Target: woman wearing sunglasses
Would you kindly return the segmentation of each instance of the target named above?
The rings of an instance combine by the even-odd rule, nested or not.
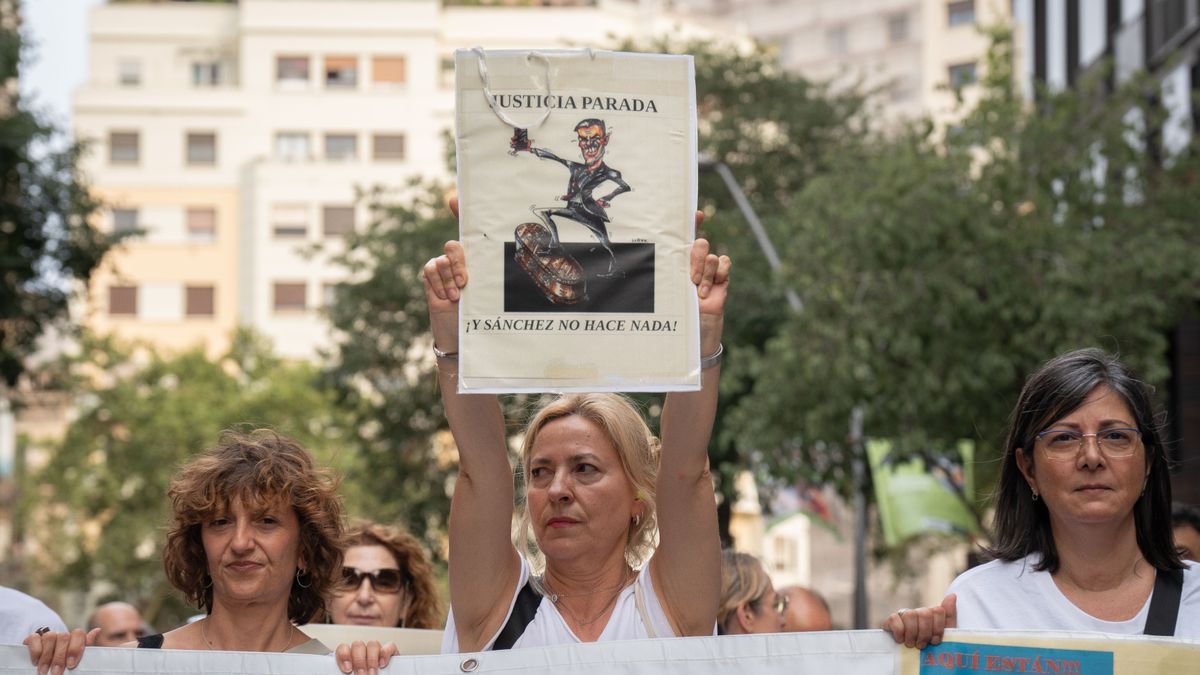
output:
[[[1070,352],[1050,361],[1028,379],[1012,414],[997,491],[992,561],[957,577],[941,606],[894,612],[883,625],[900,642],[917,647],[940,641],[943,628],[1051,630],[1200,637],[1200,567],[1180,560],[1172,541],[1170,472],[1150,388],[1113,357],[1095,348]]]
[[[556,397],[537,411],[526,427],[520,453],[520,475],[523,485],[514,546],[514,479],[505,420],[497,396],[457,394],[458,301],[468,278],[464,250],[459,242],[447,242],[444,255],[428,261],[423,272],[445,411],[459,451],[460,464],[451,504],[449,540],[451,610],[443,640],[444,653],[616,640],[713,634],[719,593],[720,563],[715,500],[707,460],[707,447],[716,410],[723,311],[728,286],[729,258],[710,254],[706,240],[698,239],[692,249],[690,276],[699,300],[703,389],[668,394],[661,416],[662,442],[654,438],[638,410],[626,398],[613,394],[576,394]]]
[[[788,596],[776,592],[770,579],[761,562],[752,555],[726,550],[722,555],[721,603],[718,612],[718,629],[722,635],[782,632],[789,602]]]
[[[332,623],[341,624],[432,629],[441,627],[441,614],[432,567],[421,546],[412,535],[400,529],[371,522],[363,522],[351,527],[347,535],[348,546],[345,551],[342,570],[335,583],[327,614]]]

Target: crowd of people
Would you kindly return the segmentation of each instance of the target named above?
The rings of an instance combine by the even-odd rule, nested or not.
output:
[[[444,409],[461,458],[449,518],[449,604],[441,648],[447,653],[630,639],[833,629],[828,603],[810,588],[775,589],[761,562],[747,554],[721,550],[707,449],[716,411],[730,261],[697,238],[690,260],[700,313],[701,389],[667,395],[656,438],[633,402],[618,394],[569,394],[551,399],[530,418],[521,443],[518,482],[509,459],[506,421],[496,396],[457,393],[458,300],[470,281],[464,248],[453,241],[423,271]],[[1055,357],[1029,377],[1011,416],[995,504],[992,561],[961,574],[938,606],[897,610],[882,625],[896,641],[915,648],[939,643],[946,628],[1063,630],[1200,637],[1200,565],[1200,516],[1194,508],[1172,507],[1167,456],[1150,390],[1117,359],[1096,349],[1084,349]],[[398,527],[363,521],[346,527],[336,479],[296,443],[268,430],[245,435],[231,434],[181,468],[167,493],[172,508],[162,560],[167,580],[202,612],[198,620],[155,634],[129,604],[110,603],[95,609],[85,630],[69,631],[45,604],[0,587],[0,626],[0,642],[23,639],[39,672],[76,666],[86,646],[335,654],[344,673],[384,667],[398,649],[375,642],[355,642],[330,649],[299,628],[310,622],[441,629],[443,613],[429,557],[413,537]]]

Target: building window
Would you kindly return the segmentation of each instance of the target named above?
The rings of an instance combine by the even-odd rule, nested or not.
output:
[[[403,134],[374,134],[372,138],[372,144],[373,148],[372,155],[374,160],[393,161],[402,161],[405,157],[405,138]]]
[[[110,164],[138,164],[140,157],[140,136],[138,132],[110,132],[109,137]]]
[[[186,230],[188,240],[192,242],[211,242],[216,240],[216,209],[212,207],[188,207],[186,211]]]
[[[973,61],[968,63],[949,65],[948,71],[949,83],[952,88],[957,89],[976,83],[976,65]]]
[[[216,134],[211,132],[189,132],[186,139],[187,149],[187,165],[213,165],[216,161]]]
[[[442,87],[447,88],[451,88],[455,86],[456,67],[454,56],[445,56],[440,59],[439,70],[439,82]]]
[[[303,88],[308,86],[309,78],[309,58],[305,56],[281,56],[276,58],[276,81],[279,85],[291,88]]]
[[[132,59],[123,59],[118,62],[118,83],[122,86],[129,86],[131,87],[140,86],[141,82],[141,64],[140,60]]]
[[[196,286],[188,285],[185,290],[185,316],[197,316],[210,317],[214,315],[214,287],[210,285],[204,286]]]
[[[326,282],[322,284],[322,296],[323,306],[328,307],[332,306],[336,301],[337,295],[337,291],[339,284],[335,282]]]
[[[404,57],[373,57],[372,62],[372,82],[377,85],[400,85],[406,82],[406,62]]]
[[[328,160],[341,161],[357,159],[358,154],[357,149],[357,136],[353,134],[325,134],[325,158]]]
[[[324,206],[323,211],[323,233],[326,238],[345,236],[353,231],[355,218],[354,207],[350,206]]]
[[[286,161],[306,161],[310,159],[309,134],[305,132],[280,132],[276,134],[275,151],[275,158]]]
[[[325,83],[327,88],[353,88],[357,86],[357,58],[353,56],[326,56],[325,61]]]
[[[889,17],[887,21],[888,38],[890,43],[901,43],[907,41],[909,37],[909,15],[906,13],[899,13]]]
[[[948,25],[952,27],[957,26],[974,24],[976,21],[975,4],[974,0],[966,0],[964,1],[950,2],[947,7],[948,19]]]
[[[220,64],[217,62],[195,62],[191,64],[192,78],[192,85],[195,87],[214,87],[220,85]]]
[[[114,316],[137,316],[137,286],[109,286],[109,315]]]
[[[302,204],[276,204],[271,207],[271,220],[273,236],[277,238],[303,238],[307,236],[308,208]]]
[[[826,31],[826,42],[828,52],[832,54],[845,54],[848,50],[848,41],[847,28],[844,26],[837,26]]]
[[[306,284],[302,282],[276,282],[273,286],[273,307],[276,312],[285,312],[304,311],[306,307]]]
[[[123,233],[136,232],[139,228],[139,211],[136,209],[124,208],[115,208],[112,210],[113,220],[113,233]]]

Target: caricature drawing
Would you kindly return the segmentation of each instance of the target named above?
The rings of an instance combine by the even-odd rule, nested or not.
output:
[[[568,203],[561,207],[547,207],[531,206],[531,210],[548,228],[550,235],[548,245],[536,252],[540,256],[554,256],[562,253],[555,217],[569,219],[587,227],[610,255],[608,271],[599,276],[620,276],[623,272],[616,266],[616,257],[609,239],[607,224],[610,220],[606,211],[615,197],[633,189],[622,178],[620,172],[604,164],[605,151],[611,135],[602,119],[588,118],[581,121],[575,126],[576,140],[584,161],[578,162],[564,159],[545,149],[533,147],[525,129],[516,129],[510,145],[510,154],[525,150],[540,159],[556,161],[567,167],[570,173],[567,194],[558,198]],[[597,198],[593,193],[606,183],[613,183],[616,187],[605,196]]]

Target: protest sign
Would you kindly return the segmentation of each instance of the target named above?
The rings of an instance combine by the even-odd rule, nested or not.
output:
[[[460,50],[456,54],[456,140],[460,229],[470,277],[460,305],[459,390],[463,392],[568,391],[662,391],[699,389],[700,376],[698,302],[688,276],[696,200],[696,123],[692,57],[579,50],[517,51]]]
[[[859,675],[930,675],[1014,673],[1068,675],[1171,675],[1200,672],[1200,641],[1091,634],[948,631],[944,645],[924,650],[906,649],[881,630],[770,634],[589,643],[469,654],[396,657],[382,674],[429,675],[449,673],[519,673],[530,675],[585,674],[746,675],[827,675],[833,672]],[[339,672],[332,656],[139,649],[88,648],[74,675],[110,675],[117,672],[167,675],[287,673],[291,675],[331,675]],[[0,675],[31,672],[27,650],[21,646],[0,646]]]

